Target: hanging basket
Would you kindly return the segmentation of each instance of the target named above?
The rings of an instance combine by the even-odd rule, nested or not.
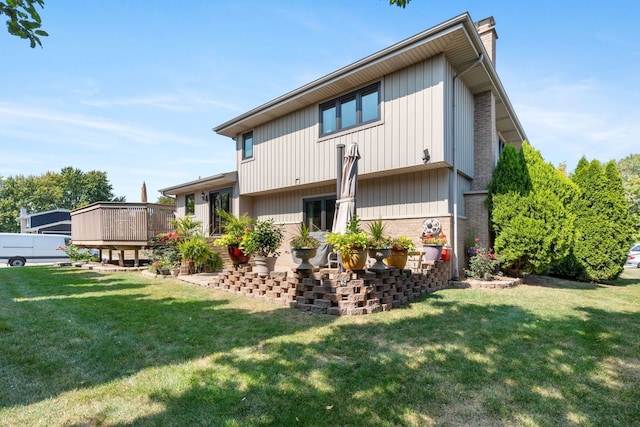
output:
[[[423,261],[436,261],[440,259],[443,247],[439,245],[431,245],[427,244],[423,246]]]

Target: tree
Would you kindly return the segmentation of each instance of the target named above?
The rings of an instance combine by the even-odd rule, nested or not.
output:
[[[13,35],[25,39],[29,39],[31,48],[35,48],[36,44],[42,47],[42,45],[39,37],[47,37],[48,33],[40,29],[41,25],[41,18],[36,9],[36,4],[44,9],[44,0],[6,0],[6,2],[0,2],[0,15],[5,14],[8,18],[6,22],[8,32]]]
[[[602,164],[596,160],[589,162],[583,157],[579,162],[571,178],[580,189],[581,196],[575,199],[571,207],[575,215],[576,239],[569,257],[558,267],[557,272],[564,276],[589,281],[597,281],[615,279],[622,272],[632,233],[631,223],[622,185],[622,181],[614,163],[610,162],[603,168]]]
[[[97,171],[82,172],[81,170],[70,167],[64,167],[60,173],[48,172],[40,176],[27,176],[19,175],[15,177],[0,178],[0,231],[7,232],[19,232],[19,225],[16,219],[19,215],[21,207],[25,207],[28,212],[39,212],[62,208],[72,210],[94,202],[103,201],[125,201],[125,197],[114,197],[111,184],[109,183],[105,172]]]
[[[488,193],[486,204],[491,213],[493,206],[493,196],[510,192],[514,192],[521,195],[524,195],[531,191],[531,181],[525,164],[524,153],[522,150],[518,151],[513,145],[506,145],[500,155],[498,164],[494,170],[492,178],[487,187]]]
[[[617,162],[617,168],[621,178],[625,196],[627,202],[632,223],[637,227],[640,223],[640,154],[633,154],[622,159]],[[636,240],[640,239],[640,231],[636,230],[634,234],[634,239]]]
[[[394,4],[399,7],[404,8],[408,5],[411,0],[389,0],[391,6],[392,5]]]
[[[530,189],[519,188],[511,189],[507,186],[503,191],[492,196],[493,208],[491,214],[491,222],[496,236],[494,247],[504,267],[516,273],[525,272],[541,273],[558,264],[569,254],[574,238],[574,215],[568,207],[579,193],[575,184],[550,164],[545,162],[538,151],[525,142],[521,148],[527,175],[530,183]],[[500,187],[494,183],[489,188]],[[504,160],[502,155],[498,163]]]
[[[156,203],[164,205],[168,205],[175,206],[176,204],[176,199],[168,196],[159,196],[156,202]]]

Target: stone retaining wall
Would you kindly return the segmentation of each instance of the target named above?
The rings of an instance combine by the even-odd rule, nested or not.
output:
[[[378,272],[369,270],[343,273],[336,269],[322,269],[307,273],[298,272],[288,275],[284,272],[275,272],[267,277],[261,277],[253,271],[251,266],[235,267],[229,266],[220,274],[208,282],[207,286],[243,295],[272,301],[314,313],[336,315],[358,315],[390,310],[394,308],[405,306],[409,302],[427,293],[448,287],[449,262],[437,261],[433,264],[427,264],[423,271],[417,273],[407,269],[401,270],[394,268]]]

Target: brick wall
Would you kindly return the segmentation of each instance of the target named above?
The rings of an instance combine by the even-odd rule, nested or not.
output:
[[[251,266],[227,267],[218,277],[213,277],[207,286],[247,296],[271,301],[313,313],[336,315],[360,315],[389,310],[404,306],[414,299],[427,293],[448,287],[449,277],[449,263],[442,261],[427,264],[422,272],[416,273],[406,269],[402,270],[392,268],[382,271],[374,271],[340,272],[336,269],[322,269],[311,272],[298,272],[291,274],[276,271],[267,277],[261,277],[252,271]]]

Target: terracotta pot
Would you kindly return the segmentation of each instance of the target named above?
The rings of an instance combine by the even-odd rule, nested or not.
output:
[[[408,258],[408,250],[404,249],[405,250],[394,250],[392,249],[390,253],[389,257],[385,258],[384,262],[387,266],[391,266],[395,267],[399,269],[404,269],[406,265]]]
[[[295,268],[298,270],[313,270],[313,264],[309,263],[309,259],[315,257],[317,252],[317,248],[297,248],[292,250],[294,257],[301,259],[303,261]]]
[[[250,255],[245,255],[240,248],[236,245],[228,245],[228,253],[233,265],[236,266],[249,263]]]
[[[360,250],[352,250],[346,254],[341,254],[341,263],[345,270],[362,270],[366,264],[367,256],[366,249]]]

